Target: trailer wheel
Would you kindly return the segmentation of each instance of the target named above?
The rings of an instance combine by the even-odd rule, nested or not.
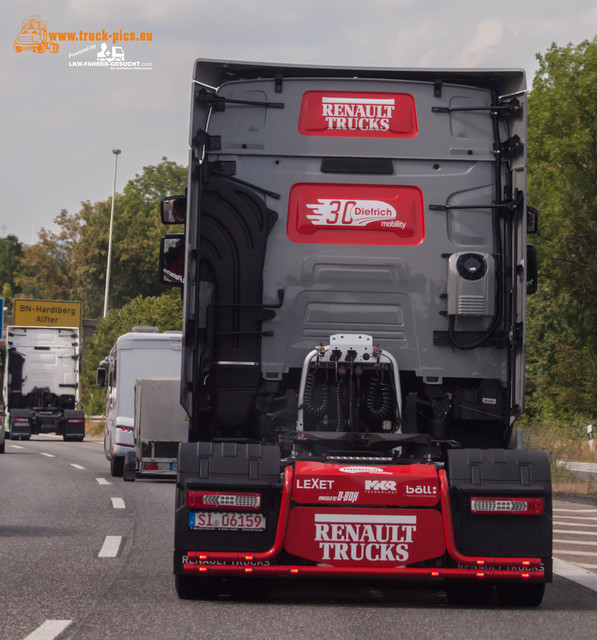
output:
[[[506,606],[533,607],[537,607],[541,605],[545,591],[546,583],[541,583],[523,584],[501,583],[497,585],[497,594],[500,604]]]
[[[0,445],[0,454],[6,453],[5,452],[5,441],[3,441]]]
[[[195,577],[175,575],[175,586],[179,599],[208,599],[217,595],[216,582],[213,578]]]
[[[110,462],[110,471],[112,477],[122,477],[124,468],[124,456],[113,456]]]
[[[493,585],[488,583],[484,584],[465,582],[457,582],[447,581],[445,588],[449,604],[460,605],[485,605],[489,603],[492,597],[493,591]]]

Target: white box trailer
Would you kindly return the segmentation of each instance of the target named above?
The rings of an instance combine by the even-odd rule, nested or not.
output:
[[[83,441],[85,433],[85,412],[76,409],[79,399],[80,343],[80,329],[73,327],[26,326],[12,325],[6,328],[6,356],[3,380],[3,394],[6,411],[4,418],[3,432],[12,439],[30,439],[31,435],[52,432],[63,436],[64,440]]]
[[[107,387],[106,410],[106,421],[104,443],[104,449],[106,457],[110,463],[111,476],[118,477],[123,475],[125,455],[129,451],[134,451],[134,395],[136,379],[144,377],[180,375],[181,365],[182,333],[175,331],[159,332],[158,327],[134,327],[131,332],[121,335],[105,360],[101,362],[98,371],[98,385]]]
[[[180,376],[138,378],[135,385],[134,450],[126,453],[123,480],[134,480],[138,476],[147,475],[176,476],[176,462],[179,443],[188,441],[188,418],[180,403]]]

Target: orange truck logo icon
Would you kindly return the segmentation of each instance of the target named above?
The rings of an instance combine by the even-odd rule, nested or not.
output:
[[[38,53],[42,53],[47,50],[55,54],[59,49],[59,45],[48,41],[47,26],[47,21],[41,20],[39,15],[35,14],[23,20],[20,31],[14,41],[13,48],[15,52],[19,53],[25,50],[30,50]]]

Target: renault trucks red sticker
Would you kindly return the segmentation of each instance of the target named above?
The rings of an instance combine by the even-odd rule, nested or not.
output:
[[[385,567],[400,566],[432,559],[443,555],[445,547],[441,514],[435,510],[406,509],[396,510],[361,510],[337,508],[333,509],[298,507],[290,512],[285,549],[294,555],[332,566],[368,566]]]
[[[303,94],[298,129],[302,135],[319,136],[389,138],[410,138],[417,135],[417,124],[414,98],[411,94],[382,92],[309,91]]]
[[[287,235],[293,242],[332,244],[387,245],[412,246],[420,244],[424,238],[423,196],[419,187],[407,185],[369,185],[310,183],[297,183],[290,190],[287,226]]]

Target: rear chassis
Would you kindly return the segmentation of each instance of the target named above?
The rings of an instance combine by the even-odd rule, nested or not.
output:
[[[143,441],[135,445],[135,451],[127,451],[125,458],[123,478],[127,481],[133,481],[138,477],[146,476],[151,477],[162,477],[170,479],[174,479],[176,475],[177,465],[177,452],[179,443],[172,441]]]
[[[481,594],[502,582],[521,598],[520,604],[539,605],[545,583],[552,580],[551,551],[552,514],[549,462],[544,452],[511,450],[447,450],[447,464],[389,464],[380,457],[380,463],[372,465],[372,455],[365,463],[354,460],[321,462],[281,459],[278,447],[225,442],[181,444],[177,493],[174,566],[180,596],[188,597],[208,578],[298,577],[330,577],[414,579],[456,587],[461,586]],[[190,530],[186,492],[197,490],[226,493],[255,492],[262,496],[260,511],[268,521],[265,531]],[[340,548],[329,528],[314,533],[314,513],[330,515],[329,521],[387,521],[405,516],[405,521],[424,523],[422,531],[416,524],[408,529],[394,529],[394,539],[407,543],[398,546],[408,555],[414,550],[414,562],[399,560],[387,544],[366,545],[374,539],[375,525],[356,534],[353,524],[352,538],[346,538],[345,525],[337,524],[336,535],[355,542],[361,554],[357,561],[346,560],[349,543]],[[304,451],[327,437],[340,443],[361,436],[374,448],[402,446],[415,450],[422,446],[441,446],[423,437],[394,434],[376,438],[371,434],[305,434],[295,434]],[[506,513],[472,514],[471,498],[541,500],[541,513]],[[340,502],[321,501],[333,486],[381,488],[383,494],[334,489]],[[313,556],[313,540],[333,540],[318,545],[328,545],[325,560]],[[304,486],[325,488],[321,491],[305,491]],[[374,550],[364,558],[369,546]]]
[[[15,440],[28,440],[33,435],[49,433],[55,433],[62,436],[65,441],[82,441],[85,436],[85,419],[84,412],[80,410],[58,410],[50,408],[35,408],[31,409],[14,409],[8,413],[8,419],[10,430],[10,439]]]

